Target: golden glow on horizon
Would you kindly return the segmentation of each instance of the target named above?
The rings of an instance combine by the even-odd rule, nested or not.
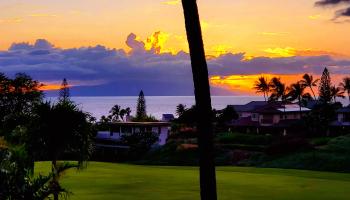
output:
[[[210,79],[210,84],[213,86],[225,89],[229,91],[235,92],[243,94],[253,95],[257,93],[256,92],[253,88],[256,81],[262,76],[266,78],[267,80],[271,80],[274,76],[275,77],[281,78],[281,81],[287,85],[285,86],[289,86],[289,85],[298,81],[302,79],[303,74],[255,74],[253,75],[242,75],[220,76],[212,76]],[[331,78],[334,85],[338,85],[341,81],[344,76],[342,75],[338,75],[334,74]],[[315,79],[319,78],[321,76],[319,75],[313,75]],[[317,87],[313,90],[317,91]]]

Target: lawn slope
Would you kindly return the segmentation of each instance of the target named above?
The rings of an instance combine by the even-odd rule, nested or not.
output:
[[[170,200],[199,199],[198,178],[198,169],[194,167],[165,167],[143,166],[94,162],[90,162],[87,168],[82,171],[70,170],[64,177],[62,181],[63,185],[73,193],[69,198],[73,200],[110,200],[120,199],[124,200],[135,199],[146,199],[144,200],[165,199]],[[254,168],[226,167],[217,167],[218,196],[220,200],[260,200],[264,199],[273,200],[348,200],[350,197],[350,174],[331,173],[310,171]],[[50,168],[49,162],[40,162],[36,164],[36,172],[46,173]]]

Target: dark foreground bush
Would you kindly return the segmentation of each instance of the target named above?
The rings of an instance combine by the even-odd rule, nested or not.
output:
[[[315,146],[321,146],[329,144],[327,143],[333,138],[329,137],[316,137],[318,138],[314,138],[311,140],[311,144]]]
[[[327,151],[342,154],[346,154],[350,155],[350,135],[344,135],[346,136],[341,136],[331,139],[328,144],[326,149]]]
[[[190,165],[198,165],[198,158],[199,160],[198,152],[198,148],[192,148],[194,147],[187,148],[184,146],[175,142],[170,142],[163,146],[158,148],[153,149],[146,154],[143,158],[143,159],[135,162],[133,163],[139,164],[160,165],[177,165],[181,166]]]
[[[256,145],[240,144],[220,144],[216,146],[222,149],[234,150],[238,150],[255,151],[260,151],[260,152],[265,150],[266,148],[266,146],[262,145]]]
[[[293,154],[288,156],[273,160],[274,161],[265,162],[258,166],[265,167],[280,168],[303,169],[311,170],[328,171],[346,172],[350,172],[350,155],[344,155],[346,154],[341,155],[327,152],[319,151],[311,151],[313,152],[299,153]]]
[[[273,139],[271,135],[261,135],[251,134],[233,133],[222,133],[217,135],[217,142],[224,144],[238,144],[257,145],[267,145],[271,143]]]
[[[129,159],[132,160],[137,160],[142,158],[151,148],[159,139],[159,137],[157,133],[150,132],[146,132],[144,133],[136,133],[128,135],[124,135],[121,137],[121,141],[130,147],[127,154]]]
[[[303,138],[296,138],[282,137],[278,140],[277,140],[266,149],[266,153],[269,155],[284,155],[300,151],[307,151],[313,149],[312,145],[309,143],[307,139]]]

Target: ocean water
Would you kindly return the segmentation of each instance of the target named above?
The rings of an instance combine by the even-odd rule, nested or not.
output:
[[[90,113],[99,120],[102,115],[108,115],[109,110],[116,104],[117,104],[123,108],[130,107],[132,111],[132,115],[135,115],[137,100],[138,96],[109,96],[103,97],[97,96],[99,97],[72,97],[72,100],[76,102],[79,106],[83,110]],[[156,118],[161,120],[162,114],[175,114],[176,106],[181,103],[187,105],[185,106],[190,107],[195,104],[195,100],[193,96],[146,96],[146,109],[147,113],[156,117]],[[254,100],[263,100],[263,98],[258,96],[212,96],[212,107],[216,109],[221,109],[225,108],[228,104],[244,104]],[[48,100],[55,101],[55,97],[52,97]]]
[[[108,115],[110,110],[113,106],[117,104],[123,108],[130,107],[132,111],[131,115],[135,115],[137,100],[138,96],[99,96],[81,97],[75,96],[70,98],[76,102],[81,109],[92,114],[95,118],[100,119],[104,115]],[[162,114],[176,114],[176,106],[181,103],[187,106],[187,108],[191,107],[195,102],[195,98],[192,96],[146,96],[146,109],[147,113],[161,120]],[[260,101],[265,100],[260,96],[212,96],[212,107],[216,109],[222,109],[229,105],[235,104],[236,105],[242,105],[250,102],[251,101]],[[349,105],[349,101],[348,98],[338,98],[337,101],[341,102],[345,106]],[[47,99],[54,102],[58,98],[52,97],[48,97]]]

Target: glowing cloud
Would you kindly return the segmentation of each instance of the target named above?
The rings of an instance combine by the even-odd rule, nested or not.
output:
[[[162,2],[162,4],[171,5],[179,5],[180,4],[180,0],[170,0],[168,1]]]
[[[317,14],[318,15],[311,15],[307,17],[312,20],[316,20],[321,18],[321,15]]]
[[[33,17],[58,17],[58,15],[53,14],[39,13],[34,13],[36,14],[31,14],[28,16]]]
[[[168,39],[169,38],[169,34],[159,31],[158,31],[154,33],[149,37],[148,37],[144,43],[145,45],[145,49],[148,50],[155,50],[153,51],[157,54],[163,53],[168,51],[164,51],[164,45]]]
[[[288,32],[261,32],[258,34],[262,35],[267,36],[279,36],[288,34]]]
[[[296,55],[296,49],[289,47],[285,47],[287,48],[269,48],[264,50],[264,52],[271,54],[271,57],[291,57]]]
[[[0,24],[13,24],[20,23],[24,20],[21,18],[10,18],[8,19],[0,19]]]
[[[214,46],[209,50],[208,51],[209,54],[214,54],[211,56],[218,57],[225,54],[229,53],[232,48],[232,46],[221,44],[223,45],[216,45]]]

